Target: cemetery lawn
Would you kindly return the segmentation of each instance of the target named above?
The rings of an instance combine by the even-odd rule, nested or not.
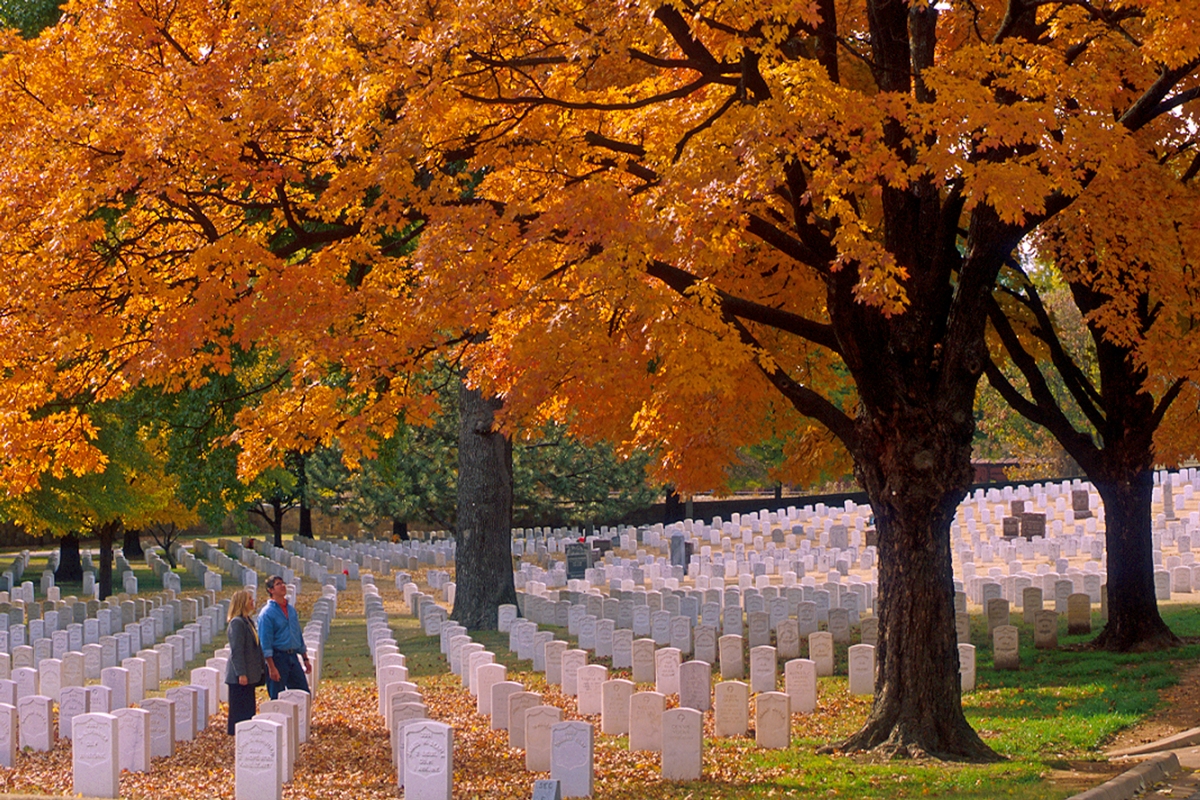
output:
[[[791,748],[771,751],[756,748],[753,737],[713,739],[711,713],[706,715],[702,781],[677,784],[660,781],[658,754],[629,752],[627,738],[599,734],[599,716],[579,717],[574,700],[565,696],[507,650],[507,633],[474,633],[508,669],[508,676],[564,710],[564,717],[595,723],[596,800],[788,798],[1014,798],[1058,800],[1100,783],[1124,767],[1104,763],[1102,750],[1115,744],[1136,744],[1148,730],[1156,737],[1191,726],[1200,706],[1200,606],[1162,605],[1163,618],[1189,644],[1165,653],[1120,655],[1074,650],[1091,636],[1066,636],[1064,621],[1058,651],[1041,651],[1022,645],[1020,672],[994,671],[982,616],[973,620],[972,639],[977,645],[977,688],[963,697],[968,720],[1005,762],[980,765],[815,754],[818,748],[856,731],[870,710],[870,698],[848,696],[846,677],[820,678],[818,709],[812,715],[794,715]],[[326,646],[321,691],[314,705],[313,737],[301,752],[294,782],[284,787],[285,800],[360,798],[393,800],[398,796],[386,729],[378,714],[373,665],[368,651],[361,596],[355,586],[341,594]],[[450,672],[435,637],[425,637],[403,605],[398,592],[386,578],[377,583],[400,649],[434,719],[454,726],[454,797],[527,800],[534,780],[547,774],[525,772],[523,752],[508,748],[506,733],[489,729],[487,718],[475,714],[475,701]],[[224,707],[195,742],[180,744],[175,758],[155,760],[149,773],[121,775],[122,797],[182,800],[233,796],[233,741],[224,734]],[[0,770],[0,792],[69,794],[71,790],[70,744],[60,740],[51,753],[20,752],[15,770]],[[298,603],[302,619],[309,619],[316,586],[307,581]],[[1023,643],[1032,641],[1033,631],[1013,613]],[[845,673],[846,646],[837,646],[837,669]],[[628,670],[609,670],[612,677],[630,677]],[[563,629],[552,629],[558,637],[572,640]],[[153,578],[139,574],[139,589]]]
[[[675,785],[658,780],[658,754],[628,752],[626,738],[599,734],[599,718],[576,715],[575,704],[507,650],[507,633],[473,633],[509,670],[508,679],[521,681],[564,710],[564,717],[595,722],[596,797],[629,800],[637,798],[787,798],[843,797],[858,798],[1063,798],[1100,783],[1126,767],[1106,763],[1101,752],[1120,730],[1131,728],[1162,709],[1161,697],[1200,656],[1200,644],[1190,644],[1166,653],[1119,655],[1078,650],[1091,636],[1066,636],[1064,619],[1059,651],[1035,651],[1031,645],[1021,647],[1021,671],[1003,673],[992,669],[990,648],[978,646],[978,687],[963,699],[968,721],[1006,761],[987,765],[955,764],[936,761],[887,761],[870,757],[815,754],[818,748],[856,731],[870,710],[869,698],[850,698],[845,677],[821,678],[817,713],[793,716],[793,743],[787,750],[770,751],[756,748],[752,737],[712,739],[711,714],[705,716],[704,780]],[[474,702],[448,671],[434,638],[424,636],[410,617],[396,614],[391,621],[401,651],[408,655],[411,676],[421,685],[432,716],[455,725],[455,797],[526,798],[537,774],[525,772],[521,752],[507,749],[505,734],[488,730],[486,719],[474,714]],[[1200,637],[1200,608],[1165,604],[1162,610],[1169,625],[1184,638]],[[1013,614],[1023,642],[1032,642],[1033,630]],[[981,617],[972,639],[982,646],[987,634]],[[627,670],[609,671],[612,677],[630,677]],[[845,646],[839,646],[838,661],[844,668]],[[564,629],[555,635],[570,640]]]
[[[130,564],[130,569],[138,581],[139,594],[148,595],[162,591],[162,580],[146,563],[143,559],[134,559]],[[26,569],[24,579],[37,583],[43,570],[47,569],[49,561],[48,550],[38,550],[31,557],[29,567]],[[184,593],[204,588],[201,581],[182,567],[177,567],[172,571],[179,577],[181,589]],[[64,598],[71,595],[79,596],[82,591],[82,582],[56,581]],[[113,591],[118,594],[122,589],[122,577],[113,566]],[[120,554],[120,547],[115,547],[114,554]],[[57,546],[52,550],[57,554]],[[5,557],[11,555],[5,552]]]

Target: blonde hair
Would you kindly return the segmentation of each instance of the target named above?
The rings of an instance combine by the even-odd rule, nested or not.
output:
[[[231,621],[237,616],[252,617],[254,609],[254,599],[248,590],[238,590],[232,597],[229,609],[227,621]]]
[[[257,644],[258,638],[256,627],[252,618],[254,611],[254,596],[247,590],[240,590],[232,596],[227,623],[240,616],[247,619],[253,640]]]

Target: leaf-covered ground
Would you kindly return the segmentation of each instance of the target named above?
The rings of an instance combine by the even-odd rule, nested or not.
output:
[[[491,632],[476,635],[509,668],[509,676],[564,710],[564,718],[589,720],[595,724],[595,797],[616,800],[648,798],[765,798],[769,797],[984,798],[1003,796],[1052,799],[1071,793],[1044,780],[1050,771],[1035,741],[1025,753],[1011,733],[993,733],[994,714],[1019,714],[1023,731],[1075,716],[1095,718],[1096,691],[1079,700],[1062,701],[1049,713],[986,683],[1005,677],[981,669],[981,689],[968,697],[968,713],[989,740],[1013,756],[1009,762],[984,766],[902,762],[815,755],[818,747],[847,735],[860,726],[869,709],[869,698],[850,698],[844,678],[822,679],[817,713],[793,716],[793,747],[782,751],[765,751],[755,747],[753,736],[713,739],[712,714],[706,714],[702,781],[680,785],[660,781],[658,754],[629,752],[626,738],[600,735],[598,717],[580,717],[574,703],[506,650],[507,635]],[[284,787],[283,798],[396,798],[398,794],[387,733],[379,715],[360,596],[354,583],[339,599],[338,616],[330,630],[310,741],[301,747],[294,781]],[[507,733],[490,730],[487,718],[475,714],[475,701],[449,672],[435,639],[421,634],[389,578],[377,581],[402,651],[407,654],[411,678],[420,685],[431,717],[455,727],[454,794],[455,798],[529,798],[533,781],[547,775],[525,771],[523,752],[507,747]],[[224,707],[195,742],[179,743],[175,757],[155,760],[148,774],[122,773],[122,797],[179,800],[234,797],[233,740],[225,734]],[[70,742],[62,741],[49,753],[19,753],[15,769],[0,771],[0,793],[64,795],[72,793]],[[317,593],[308,583],[298,605],[305,620]],[[1041,733],[1046,742],[1060,746],[1064,736]],[[630,678],[628,670],[614,670],[611,676]],[[1079,657],[1063,662],[1078,671]],[[1077,688],[1081,692],[1094,682],[1090,677]]]

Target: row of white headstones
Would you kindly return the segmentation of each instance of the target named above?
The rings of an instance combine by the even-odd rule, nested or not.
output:
[[[172,679],[180,668],[184,649],[167,641],[123,661],[123,666],[101,669],[99,686],[60,686],[53,682],[60,659],[46,659],[39,668],[17,667],[10,680],[0,680],[0,696],[15,702],[0,704],[0,764],[14,767],[18,748],[40,751],[53,749],[54,715],[57,706],[59,735],[72,741],[73,787],[77,795],[118,798],[120,771],[149,772],[152,757],[174,757],[176,742],[192,741],[218,710],[219,701],[228,699],[223,680],[229,649],[217,650],[204,666],[190,670],[191,685],[168,688],[164,697],[144,697],[146,692],[158,690],[159,681]],[[239,758],[237,766],[238,797],[243,800],[281,796],[281,784],[291,778],[299,743],[307,740],[311,719],[311,698],[309,692],[289,690],[280,693],[279,700],[264,702],[252,723],[276,726],[282,735],[273,765],[279,776],[274,792],[263,795],[263,778],[253,755],[262,750],[252,745],[240,746],[255,739],[252,726],[244,738],[238,726],[238,753],[247,752],[246,763]],[[305,630],[315,664],[321,661],[324,628],[318,623]],[[199,637],[200,625],[193,623],[182,630],[186,635]],[[189,650],[199,654],[201,645],[197,640]]]
[[[193,622],[154,647],[140,649],[135,656],[124,659],[122,665],[100,669],[98,685],[85,686],[84,654],[77,651],[65,652],[62,659],[45,658],[36,666],[18,666],[0,681],[0,765],[15,766],[17,750],[46,751],[54,746],[54,714],[57,705],[59,736],[72,740],[73,757],[84,769],[75,771],[85,785],[105,786],[110,774],[97,767],[108,739],[94,735],[109,722],[94,715],[113,718],[128,744],[117,748],[112,773],[119,774],[120,768],[147,771],[152,752],[157,755],[172,751],[175,731],[190,739],[216,709],[220,673],[212,663],[192,671],[193,685],[168,689],[166,698],[144,698],[145,692],[158,690],[159,681],[172,678],[183,666],[185,649],[198,654],[204,631],[211,642],[211,629]],[[7,668],[10,655],[2,654],[0,666]],[[142,708],[129,707],[134,702]]]
[[[312,670],[309,679],[310,692],[293,689],[280,691],[277,700],[259,704],[257,714],[250,720],[239,722],[235,727],[235,800],[282,800],[284,784],[292,782],[301,745],[309,740],[312,723],[312,707],[319,692],[321,667],[324,661],[324,646],[327,624],[337,612],[337,588],[329,584],[322,586],[322,596],[314,606],[313,618],[304,628],[304,638]]]
[[[367,624],[368,641],[375,669],[379,713],[384,719],[389,732],[398,787],[403,789],[406,800],[450,800],[453,783],[453,728],[449,725],[429,719],[427,706],[423,701],[418,684],[409,681],[406,657],[401,653],[388,623],[388,617],[372,575],[364,573],[360,578]]]
[[[634,679],[655,682],[655,690],[637,692],[635,681],[608,678],[608,669],[600,664],[587,664],[588,652],[551,639],[549,632],[536,632],[536,622],[509,619],[509,649],[521,659],[532,658],[534,670],[546,672],[547,681],[575,699],[580,716],[599,715],[602,735],[628,736],[630,750],[658,752],[663,779],[688,782],[702,778],[703,713],[713,711],[716,736],[746,736],[749,730],[752,694],[756,745],[765,748],[787,748],[791,742],[792,713],[807,714],[816,710],[818,675],[833,675],[833,640],[828,631],[811,634],[810,649],[829,653],[818,661],[796,658],[784,664],[785,692],[777,691],[778,669],[776,647],[753,647],[750,654],[750,683],[726,679],[712,686],[713,665],[699,660],[683,662],[679,648],[658,648],[651,639],[635,640]],[[565,797],[591,797],[594,785],[594,725],[590,722],[562,719],[562,709],[542,703],[542,696],[507,678],[507,670],[484,645],[474,642],[461,625],[437,620],[437,634],[451,670],[476,699],[476,712],[488,718],[492,730],[507,730],[509,747],[524,749],[526,770],[549,773]],[[406,796],[448,800],[452,789],[452,733],[447,726],[429,721],[415,684],[409,681],[403,655],[397,653],[375,586],[364,582],[364,602],[379,609],[377,622],[368,622],[368,634],[375,657],[380,710],[392,735],[398,780],[405,786]],[[849,648],[849,690],[852,695],[871,695],[874,687],[874,646],[854,645]],[[415,769],[406,744],[419,723],[422,737],[437,736],[443,758],[419,761],[422,777],[437,775],[436,782],[423,782],[420,795],[411,784]],[[742,677],[742,638],[735,635],[723,637],[722,678]],[[960,645],[964,690],[974,686],[974,646]],[[666,710],[667,696],[678,695],[679,708]],[[530,654],[531,628],[537,639]],[[415,614],[421,613],[421,605],[409,604]]]

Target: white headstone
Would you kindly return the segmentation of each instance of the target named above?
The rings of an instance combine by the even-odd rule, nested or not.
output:
[[[476,696],[476,713],[483,715],[491,715],[492,686],[507,680],[507,669],[501,664],[490,663],[481,665],[477,668],[472,689]]]
[[[554,724],[551,729],[551,778],[560,782],[563,798],[591,797],[593,793],[594,775],[593,727],[590,723],[578,721],[568,721]]]
[[[562,655],[562,690],[565,695],[572,697],[577,696],[577,673],[579,668],[587,664],[587,652],[582,649],[565,650]]]
[[[697,710],[703,712],[708,710],[711,706],[711,686],[712,668],[710,664],[703,661],[694,660],[683,663],[680,667],[680,706]]]
[[[121,667],[108,667],[101,670],[101,685],[108,687],[111,691],[110,706],[110,711],[128,706],[128,699],[129,671]]]
[[[678,694],[680,689],[679,669],[682,662],[682,654],[678,648],[668,647],[658,650],[655,654],[655,675],[656,691],[662,695]]]
[[[281,756],[282,782],[286,784],[291,782],[294,776],[294,769],[295,759],[298,754],[295,746],[297,739],[296,733],[295,706],[284,701],[274,701],[281,702],[288,708],[272,708],[265,702],[259,705],[259,713],[254,715],[253,720],[264,720],[277,723],[283,727]]]
[[[958,649],[960,665],[961,691],[965,693],[974,690],[976,681],[976,661],[975,645],[960,643]]]
[[[122,708],[112,712],[118,721],[119,736],[120,768],[134,772],[149,772],[151,758],[150,751],[150,712],[137,708]]]
[[[190,678],[193,685],[204,686],[207,690],[207,708],[203,713],[210,718],[217,713],[219,704],[219,685],[224,677],[215,669],[207,667],[200,667],[191,670]]]
[[[714,691],[714,710],[715,736],[744,736],[748,730],[749,714],[749,687],[744,683],[737,681],[727,681],[716,684]]]
[[[311,724],[311,694],[303,690],[295,689],[290,689],[279,692],[278,699],[288,701],[296,704],[300,707],[299,719],[299,742],[303,743],[308,741]]]
[[[771,691],[758,694],[755,699],[755,739],[758,747],[773,749],[786,749],[791,744],[791,712],[789,694]]]
[[[860,644],[849,647],[849,695],[873,695],[875,680],[875,648],[871,645]]]
[[[284,726],[276,722],[252,719],[236,724],[235,789],[235,800],[282,800],[283,768],[283,748]]]
[[[702,730],[703,714],[698,710],[687,708],[676,708],[662,714],[662,738],[661,773],[663,780],[678,781],[692,781],[700,779],[702,770]]]
[[[758,646],[751,649],[750,654],[750,688],[752,693],[769,692],[774,692],[776,688],[777,674],[777,667],[776,648],[769,646]]]
[[[817,700],[817,688],[818,684],[815,662],[809,659],[792,659],[785,664],[785,688],[790,700],[791,712],[809,714],[815,711]]]
[[[173,756],[175,752],[175,727],[174,702],[164,698],[151,698],[143,701],[141,707],[150,713],[151,749],[152,758]]]
[[[453,777],[453,728],[443,723],[423,720],[406,726],[404,737],[404,800],[450,800],[452,795]]]
[[[634,693],[635,685],[632,681],[621,679],[613,679],[604,681],[602,688],[602,704],[601,731],[608,735],[627,735],[630,731],[630,699]]]
[[[602,688],[604,683],[608,678],[608,669],[602,665],[595,664],[581,667],[577,672],[577,710],[580,715],[600,715],[603,709],[602,698]]]
[[[120,796],[119,781],[121,768],[119,746],[118,718],[108,713],[86,713],[75,717],[72,724],[73,792],[88,797],[116,798]]]
[[[525,749],[525,715],[528,710],[541,704],[541,697],[539,693],[522,691],[511,694],[508,699],[508,746],[514,748]]]
[[[629,737],[629,750],[634,751],[661,751],[662,743],[662,716],[665,710],[666,695],[658,692],[636,692],[631,695],[629,711],[630,726]]]
[[[832,636],[827,632],[819,631],[809,635],[809,655],[811,660],[815,662],[818,677],[827,677],[833,675],[834,646]]]
[[[0,766],[8,768],[14,767],[18,750],[18,732],[17,707],[6,703],[0,703]]]
[[[491,687],[490,720],[490,726],[492,730],[509,730],[509,699],[512,694],[524,691],[524,687],[520,682],[504,680],[496,683]]]
[[[18,698],[17,705],[18,715],[19,745],[21,749],[28,748],[35,751],[47,751],[52,749],[53,745],[51,738],[52,724],[51,726],[52,701],[47,697],[39,695],[31,695]]]
[[[556,707],[547,705],[539,705],[525,710],[525,735],[526,767],[527,771],[546,772],[551,769],[551,748],[552,740],[551,733],[553,725],[561,721],[562,711]]]
[[[176,741],[193,741],[197,732],[196,720],[197,710],[197,695],[187,687],[174,687],[167,690],[165,694],[166,698],[174,702],[175,728]]]

